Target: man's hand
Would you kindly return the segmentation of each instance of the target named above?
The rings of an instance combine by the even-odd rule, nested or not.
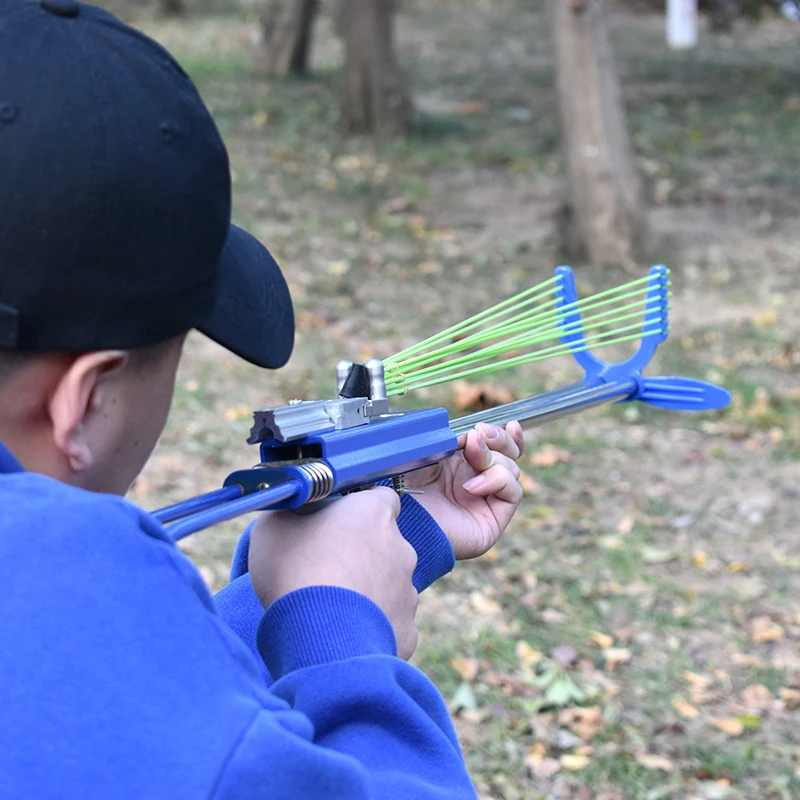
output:
[[[414,619],[419,598],[411,580],[418,558],[412,546],[405,541],[396,523],[400,510],[399,496],[390,488],[378,487],[366,491],[350,494],[312,514],[301,516],[289,511],[262,513],[252,528],[249,555],[249,570],[254,590],[265,608],[285,594],[305,587],[324,585],[351,589],[369,598],[381,608],[394,628],[399,657],[407,659],[414,653],[418,637]]]
[[[409,489],[422,489],[426,493],[416,498],[438,523],[450,541],[457,559],[469,559],[483,554],[493,546],[509,523],[524,493],[519,483],[520,469],[516,462],[525,450],[522,428],[515,420],[504,429],[494,425],[479,423],[473,430],[459,438],[459,451],[453,457],[430,468],[405,475],[405,483]]]

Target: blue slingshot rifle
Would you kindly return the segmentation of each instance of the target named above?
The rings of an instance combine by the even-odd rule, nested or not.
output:
[[[608,403],[637,401],[665,409],[697,411],[723,408],[731,401],[728,390],[702,380],[680,377],[645,377],[642,372],[668,334],[668,270],[659,264],[650,269],[640,345],[635,354],[620,363],[605,362],[591,353],[582,326],[573,272],[568,266],[556,268],[556,307],[562,311],[559,321],[561,338],[585,373],[583,379],[568,386],[452,420],[445,407],[393,412],[387,399],[383,362],[374,358],[363,365],[341,360],[336,368],[337,397],[329,400],[306,401],[294,400],[285,405],[255,412],[249,443],[260,445],[259,465],[230,474],[222,488],[153,512],[176,540],[249,512],[270,509],[294,509],[389,479],[402,492],[402,475],[451,457],[457,451],[457,438],[480,422],[504,425],[515,419],[528,428]]]

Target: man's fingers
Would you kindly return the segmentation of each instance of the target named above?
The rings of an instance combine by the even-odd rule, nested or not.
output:
[[[388,505],[394,518],[398,517],[401,511],[401,502],[399,494],[393,489],[385,486],[377,486],[367,490],[373,493],[373,497]]]
[[[524,492],[518,481],[519,469],[514,461],[503,463],[496,463],[488,469],[465,483],[464,487],[471,495],[486,497],[493,496],[504,501],[515,504],[519,503]],[[512,467],[517,467],[515,472]]]
[[[476,473],[480,473],[486,470],[491,466],[493,453],[484,437],[483,431],[479,428],[475,428],[467,433],[467,440],[464,449],[464,458],[469,465]]]
[[[519,450],[510,435],[495,426],[485,426],[500,432],[493,439],[487,440],[483,430],[483,424],[470,433],[467,444],[464,450],[464,458],[472,469],[479,474],[484,472],[494,465],[499,463],[506,464],[518,477],[519,469],[516,463]]]
[[[514,420],[506,425],[506,431],[512,438],[516,444],[519,450],[519,456],[523,455],[525,450],[525,445],[524,432],[521,425],[518,421]]]
[[[485,423],[480,423],[475,427],[482,432],[484,439],[491,450],[502,453],[507,456],[515,460],[519,458],[521,454],[521,449],[518,443],[509,431],[499,426]]]

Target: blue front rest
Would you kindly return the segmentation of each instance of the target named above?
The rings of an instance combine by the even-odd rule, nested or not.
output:
[[[456,437],[450,429],[447,411],[444,407],[406,412],[402,412],[356,427],[313,434],[290,444],[303,453],[326,462],[335,475],[334,492],[340,492],[429,465],[451,455],[456,449]],[[285,459],[287,445],[271,440],[261,444],[262,463],[267,464]]]
[[[324,462],[332,471],[334,479],[331,495],[372,484],[378,481],[431,465],[451,456],[457,450],[457,438],[450,428],[446,408],[434,408],[407,412],[397,412],[364,425],[314,434],[286,443],[270,438],[261,444],[261,467],[232,473],[224,484],[240,483],[247,493],[256,491],[260,483],[276,484],[289,479],[299,480],[304,489],[293,498],[272,508],[295,508],[307,502],[311,488],[308,479],[297,465],[307,460]]]

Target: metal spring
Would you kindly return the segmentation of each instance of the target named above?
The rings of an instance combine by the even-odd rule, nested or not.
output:
[[[313,502],[321,500],[327,497],[333,489],[335,480],[333,472],[328,465],[323,462],[310,462],[299,466],[311,481],[312,486],[310,495],[306,502]]]

